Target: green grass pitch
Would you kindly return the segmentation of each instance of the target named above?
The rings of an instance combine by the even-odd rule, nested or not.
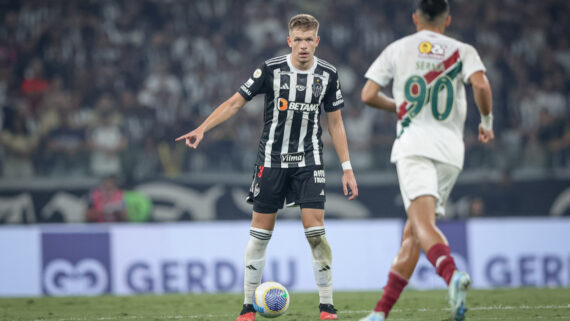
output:
[[[187,320],[210,321],[234,321],[241,307],[242,294],[192,294],[188,295],[103,296],[97,297],[32,298],[0,299],[0,320],[51,320],[72,321],[95,320]],[[542,289],[525,288],[510,290],[473,290],[468,293],[468,309],[467,320],[570,320],[570,289]],[[421,291],[405,290],[392,311],[389,320],[393,321],[402,320],[448,320],[449,314],[444,291]],[[335,306],[339,311],[339,320],[358,320],[370,311],[380,296],[380,292],[335,292]],[[291,293],[291,304],[287,313],[276,319],[280,321],[302,321],[319,320],[318,305],[318,295],[314,293]],[[257,316],[256,320],[266,320],[262,316]]]

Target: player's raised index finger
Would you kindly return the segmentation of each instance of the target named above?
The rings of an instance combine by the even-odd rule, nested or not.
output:
[[[182,135],[184,136],[181,136],[175,139],[177,140],[174,141],[179,141],[186,138],[187,135]]]

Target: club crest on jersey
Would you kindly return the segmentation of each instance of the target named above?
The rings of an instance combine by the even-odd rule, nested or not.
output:
[[[313,96],[318,97],[320,96],[323,89],[322,79],[315,77],[314,82],[312,85]]]
[[[255,70],[253,74],[254,79],[255,78],[259,78],[260,77],[262,73],[261,68],[260,70],[259,68]]]
[[[445,46],[440,44],[434,43],[432,43],[428,41],[423,41],[418,47],[421,56],[431,57],[436,58],[443,58],[445,55]]]

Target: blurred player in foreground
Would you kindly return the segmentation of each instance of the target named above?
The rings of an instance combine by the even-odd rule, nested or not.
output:
[[[343,169],[342,184],[344,193],[351,200],[357,197],[358,191],[355,177],[350,164],[346,135],[340,110],[344,105],[337,71],[330,63],[313,56],[320,39],[318,35],[318,21],[310,15],[302,14],[292,17],[289,23],[289,34],[287,41],[292,50],[291,54],[268,59],[257,68],[249,79],[240,87],[238,92],[215,109],[207,119],[197,128],[175,140],[185,140],[188,147],[197,148],[206,132],[230,118],[257,94],[265,94],[264,127],[260,141],[254,175],[248,199],[253,205],[252,225],[245,255],[244,306],[236,321],[253,321],[256,315],[252,302],[254,290],[260,284],[265,263],[265,252],[275,224],[277,210],[283,207],[284,201],[289,206],[300,206],[303,226],[312,252],[314,273],[320,297],[319,307],[321,320],[337,320],[337,312],[333,305],[332,274],[332,253],[324,229],[325,179],[322,148],[320,118],[321,104],[327,115],[329,131]]]
[[[438,273],[448,285],[453,320],[463,320],[466,312],[465,303],[466,293],[471,281],[468,273],[457,271],[447,240],[435,224],[436,217],[444,215],[446,201],[463,166],[464,156],[463,132],[466,115],[466,100],[464,83],[472,86],[475,101],[481,114],[478,139],[484,144],[494,139],[492,125],[492,92],[482,63],[476,50],[471,46],[443,35],[451,20],[447,0],[420,0],[412,17],[418,32],[394,42],[387,47],[374,62],[365,75],[367,81],[362,91],[362,102],[375,108],[396,112],[398,116],[397,136],[392,149],[391,159],[396,165],[400,189],[408,217],[403,232],[401,247],[392,265],[383,294],[373,311],[360,321],[376,321],[385,320],[413,273],[422,249]],[[380,93],[381,88],[386,86],[393,80],[393,99]]]

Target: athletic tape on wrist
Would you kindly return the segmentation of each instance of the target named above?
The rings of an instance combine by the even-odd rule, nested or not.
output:
[[[350,161],[346,161],[341,164],[343,171],[346,170],[352,170],[351,162]]]
[[[487,130],[491,130],[493,126],[493,116],[491,113],[487,115],[482,115],[481,113],[481,121],[480,123],[483,129]]]

